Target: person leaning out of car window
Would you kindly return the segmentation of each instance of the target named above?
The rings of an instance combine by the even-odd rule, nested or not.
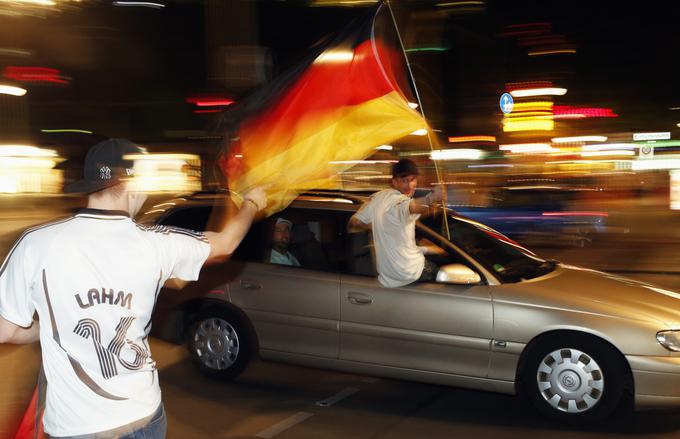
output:
[[[436,278],[438,267],[424,257],[425,249],[417,245],[415,237],[415,223],[421,216],[430,214],[433,210],[431,206],[442,199],[441,187],[436,187],[434,191],[421,198],[413,199],[418,181],[418,169],[414,162],[408,159],[402,159],[393,165],[392,170],[391,188],[378,192],[353,215],[349,222],[349,231],[370,230],[373,234],[379,283],[386,287],[399,287],[418,281],[432,281]]]

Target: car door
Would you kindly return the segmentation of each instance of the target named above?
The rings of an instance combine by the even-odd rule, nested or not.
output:
[[[355,265],[350,264],[341,278],[340,333],[340,356],[342,360],[426,371],[477,377],[483,377],[487,375],[493,326],[492,306],[489,287],[485,285],[456,285],[437,283],[416,283],[398,288],[386,288],[380,285],[371,268],[373,251],[366,252],[366,246],[371,246],[369,237],[361,234],[348,234],[345,240],[348,244],[349,258],[353,258]],[[464,262],[459,255],[448,254],[443,262]]]
[[[334,235],[333,224],[323,220],[323,215],[316,210],[290,208],[269,219],[257,224],[251,231],[235,254],[233,263],[228,264],[232,274],[228,288],[231,301],[245,311],[253,323],[258,337],[260,349],[264,356],[269,351],[309,355],[337,359],[339,349],[339,272],[330,265],[319,265],[319,255],[313,252],[324,249],[319,239]],[[313,229],[312,235],[305,233],[308,240],[303,243],[292,241],[291,246],[307,253],[295,255],[301,266],[290,266],[270,263],[265,260],[270,248],[273,226],[278,218],[284,218],[293,223],[294,230],[299,227],[307,232]]]

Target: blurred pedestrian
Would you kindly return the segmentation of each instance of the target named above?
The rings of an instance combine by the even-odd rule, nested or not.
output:
[[[135,190],[131,180],[134,174],[133,162],[127,155],[141,153],[141,149],[127,139],[109,139],[95,145],[89,150],[84,162],[84,179],[66,187],[66,192],[88,194],[88,206],[71,217],[29,229],[17,240],[0,269],[0,343],[28,343],[40,340],[44,370],[48,382],[44,418],[44,431],[53,438],[164,438],[167,427],[155,363],[152,358],[148,342],[152,313],[159,290],[167,279],[196,280],[205,260],[224,258],[234,251],[248,230],[257,212],[266,207],[267,201],[264,191],[259,187],[246,193],[242,207],[220,232],[204,234],[183,229],[158,226],[148,228],[131,220],[144,204],[147,195]]]
[[[372,230],[375,249],[378,277],[379,282],[385,287],[397,287],[406,285],[416,281],[430,281],[436,278],[438,267],[424,256],[423,250],[417,246],[415,238],[415,223],[420,217],[433,211],[432,206],[442,198],[441,187],[436,187],[434,191],[418,199],[413,199],[418,181],[418,169],[414,162],[408,159],[401,159],[392,166],[391,188],[378,192],[351,217],[349,224],[350,229]]]

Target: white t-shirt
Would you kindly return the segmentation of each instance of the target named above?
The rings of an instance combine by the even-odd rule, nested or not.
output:
[[[269,262],[271,263],[283,265],[295,266],[299,267],[300,264],[296,257],[291,253],[287,251],[285,254],[280,253],[274,249],[272,249],[270,254],[270,258]]]
[[[84,209],[73,217],[29,229],[17,241],[0,268],[0,315],[7,320],[23,327],[31,326],[36,310],[40,319],[40,338],[44,370],[48,382],[44,418],[44,432],[56,437],[82,435],[115,429],[153,414],[162,400],[155,363],[152,359],[147,338],[151,328],[151,316],[159,290],[168,278],[196,280],[211,248],[204,234],[163,226],[147,227],[135,223],[123,212]]]
[[[366,224],[371,224],[375,248],[378,277],[379,282],[385,287],[397,287],[409,284],[417,280],[421,275],[424,267],[425,259],[421,250],[417,247],[415,239],[415,223],[421,215],[410,213],[409,208],[411,198],[394,189],[386,189],[373,195],[370,201],[363,205],[354,217]]]

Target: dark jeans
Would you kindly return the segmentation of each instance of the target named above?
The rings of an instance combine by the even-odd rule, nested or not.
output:
[[[440,267],[427,259],[425,259],[424,267],[418,282],[432,282],[436,280],[436,277]]]

